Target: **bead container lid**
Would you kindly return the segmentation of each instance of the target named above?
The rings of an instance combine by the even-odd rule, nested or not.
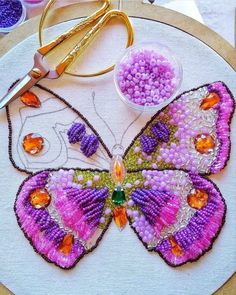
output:
[[[0,24],[0,33],[8,33],[10,32],[21,24],[26,18],[26,9],[22,2],[19,0],[0,0],[0,13],[1,17]]]
[[[114,72],[114,79],[116,88],[121,98],[126,104],[135,109],[145,111],[158,111],[171,102],[175,97],[180,88],[183,74],[181,64],[173,52],[168,47],[156,42],[147,42],[134,45],[128,48],[116,64]]]

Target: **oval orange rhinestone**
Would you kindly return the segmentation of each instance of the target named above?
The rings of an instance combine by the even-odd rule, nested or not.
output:
[[[66,234],[63,239],[60,245],[59,246],[58,250],[65,255],[69,255],[72,249],[74,242],[74,236],[71,234]]]
[[[21,97],[21,101],[26,105],[32,107],[39,108],[41,105],[41,103],[37,95],[36,95],[32,92],[30,91],[28,91],[24,93]]]
[[[215,146],[215,141],[213,137],[210,135],[205,133],[203,134],[199,134],[199,135],[195,137],[194,141],[195,147],[198,152],[202,154],[208,153],[212,151],[214,151],[213,150]]]
[[[126,208],[123,206],[119,206],[115,207],[113,211],[113,215],[115,222],[117,226],[120,230],[123,230],[126,225],[127,221]]]
[[[23,145],[24,151],[32,155],[38,154],[43,148],[44,144],[44,139],[39,134],[35,133],[31,133],[27,135],[26,135],[23,140]]]
[[[175,238],[173,237],[175,236],[171,236],[169,239],[170,243],[172,248],[171,249],[172,253],[176,256],[182,256],[184,254],[182,249],[181,248],[178,244]]]
[[[45,207],[49,205],[51,198],[47,191],[44,189],[35,189],[30,195],[30,203],[37,209],[45,208]]]
[[[191,192],[187,197],[187,201],[190,207],[197,209],[201,209],[205,207],[208,201],[208,193],[206,191],[198,189],[195,189],[191,191]]]
[[[217,105],[220,101],[220,98],[218,94],[214,92],[209,93],[204,99],[203,99],[201,103],[200,108],[204,110],[208,110],[213,107]]]

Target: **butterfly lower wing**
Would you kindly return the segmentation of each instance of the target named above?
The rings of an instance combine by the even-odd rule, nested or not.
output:
[[[234,99],[228,88],[221,82],[215,82],[184,93],[178,97],[174,101],[161,111],[156,114],[146,125],[136,137],[125,153],[124,159],[127,170],[146,169],[171,169],[176,168],[204,174],[216,173],[223,169],[228,159],[230,150],[230,123],[234,108]]]
[[[86,254],[95,248],[108,227],[111,220],[110,197],[111,180],[108,173],[104,171],[89,170],[85,171],[81,170],[62,170],[43,171],[29,177],[22,185],[19,190],[15,204],[15,211],[19,225],[35,250],[37,252],[48,261],[62,268],[67,269],[71,268]]]
[[[226,206],[219,190],[211,181],[196,174],[177,170],[165,170],[161,171],[153,170],[145,170],[138,172],[134,172],[127,176],[125,185],[126,189],[126,193],[129,197],[127,213],[131,226],[148,250],[158,252],[169,265],[174,266],[178,266],[188,262],[196,260],[211,248],[213,242],[219,233],[225,218]]]

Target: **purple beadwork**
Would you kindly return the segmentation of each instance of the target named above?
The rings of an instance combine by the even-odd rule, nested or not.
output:
[[[86,132],[86,129],[84,124],[80,123],[74,123],[70,128],[67,133],[68,137],[69,143],[74,144],[80,142],[84,136]]]
[[[151,153],[156,151],[157,147],[157,142],[155,138],[145,135],[141,135],[140,140],[142,151],[146,153],[147,154],[151,154]]]
[[[151,129],[155,137],[158,141],[167,143],[169,141],[170,137],[170,131],[166,124],[162,121],[159,121],[153,125]]]
[[[150,224],[154,225],[156,221],[156,216],[157,218],[160,214],[161,209],[165,206],[168,201],[169,201],[170,197],[169,195],[163,192],[151,190],[143,189],[136,189],[136,190],[132,192],[131,197],[133,201],[137,204],[143,213]]]
[[[174,237],[177,243],[183,252],[181,255],[177,256],[172,253],[170,239],[164,239],[155,249],[160,252],[164,259],[171,265],[176,266],[183,264],[188,261],[194,261],[210,248],[214,239],[218,234],[224,220],[225,210],[225,205],[220,193],[209,180],[203,178],[196,174],[188,174],[191,179],[193,186],[197,189],[205,190],[209,194],[209,199],[207,204],[204,208],[197,210],[186,226],[175,233]]]
[[[169,225],[174,224],[176,220],[176,216],[180,206],[179,198],[166,193],[162,191],[149,189],[137,189],[132,192],[131,196],[132,200],[139,208],[148,222],[148,224],[142,222],[138,222],[138,228],[136,225],[136,230],[140,232],[142,238],[141,232],[146,232],[147,228],[152,227],[149,231],[148,235],[146,237],[146,241],[143,242],[147,242],[150,235],[150,239],[152,235],[152,229],[157,237],[161,234],[162,229]],[[142,221],[142,216],[139,220]]]
[[[229,137],[230,129],[230,123],[235,106],[235,104],[230,92],[227,88],[223,83],[219,81],[208,85],[208,91],[212,92],[216,92],[220,97],[220,103],[216,108],[219,114],[216,126],[217,128],[217,135],[221,143],[220,150],[217,157],[212,165],[210,172],[215,173],[219,172],[225,165],[226,161],[227,162],[230,151],[230,141]]]
[[[98,225],[101,218],[104,207],[105,200],[108,196],[108,188],[94,189],[81,189],[70,187],[66,187],[64,190],[65,194],[63,195],[57,193],[57,198],[55,201],[55,205],[62,219],[64,225],[70,228],[77,233],[80,238],[84,240],[88,240],[92,236]]]
[[[85,135],[82,139],[80,148],[83,153],[86,157],[89,157],[93,155],[97,151],[99,144],[99,140],[97,136],[93,134],[89,135]]]
[[[36,251],[48,260],[63,268],[71,268],[75,264],[77,260],[84,252],[84,248],[77,239],[75,241],[70,254],[67,256],[57,250],[66,233],[64,229],[61,228],[55,219],[53,219],[47,209],[36,209],[31,205],[29,197],[31,192],[35,189],[42,188],[46,186],[50,172],[44,171],[33,176],[25,182],[18,196],[15,206],[15,210],[18,220],[20,226],[34,247]]]

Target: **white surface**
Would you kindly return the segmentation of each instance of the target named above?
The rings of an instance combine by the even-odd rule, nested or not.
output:
[[[171,9],[176,10],[176,11],[191,17],[200,22],[203,23],[203,20],[201,14],[200,14],[198,9],[194,0],[184,0],[178,1],[180,0],[177,0],[173,1],[164,5],[164,7]]]
[[[49,264],[33,251],[18,226],[12,209],[18,187],[26,176],[13,168],[8,158],[7,145],[8,133],[5,110],[0,110],[0,140],[1,144],[0,157],[0,214],[1,218],[0,235],[0,280],[17,295],[33,295],[50,294],[64,295],[71,294],[92,295],[131,294],[134,290],[137,295],[158,293],[171,295],[182,294],[199,295],[212,294],[235,271],[236,251],[236,198],[235,194],[236,136],[233,137],[231,159],[226,169],[220,175],[212,177],[219,187],[228,204],[228,211],[225,225],[212,250],[201,258],[198,262],[175,269],[168,267],[158,255],[148,253],[128,226],[121,234],[117,229],[113,222],[99,246],[94,252],[87,256],[71,271],[63,271]],[[165,25],[152,21],[133,19],[136,42],[156,39],[171,47],[177,54],[183,65],[184,73],[184,81],[181,90],[187,90],[205,83],[222,80],[228,85],[232,92],[236,95],[235,72],[221,57],[199,41],[183,32]],[[110,147],[115,143],[103,123],[94,116],[91,95],[92,91],[96,91],[96,102],[99,112],[107,121],[119,140],[122,132],[131,120],[137,115],[123,105],[116,94],[111,74],[99,78],[82,80],[65,76],[59,80],[51,81],[43,81],[42,84],[49,87],[65,98],[88,118],[100,133],[106,144]],[[20,44],[0,60],[0,98],[5,93],[12,82],[23,75],[31,66],[33,53],[38,46],[37,41],[37,36],[32,36]],[[119,52],[118,42],[123,39],[124,31],[120,26],[106,27],[104,34],[105,44],[99,41],[88,51],[94,56],[90,59],[86,59],[90,69],[101,66],[105,59],[107,63]],[[144,123],[140,121],[135,123],[126,135],[124,144],[128,145]],[[51,34],[59,33],[59,28],[64,30],[68,23],[49,30]],[[232,129],[232,134],[236,133],[236,121],[234,117]],[[110,50],[103,53],[104,46]],[[116,37],[116,42],[107,35]],[[95,64],[95,55],[100,57]],[[115,29],[117,34],[110,35]]]
[[[202,23],[203,23],[203,20],[198,8],[194,0],[176,0],[169,2],[170,1],[165,1],[162,6],[166,7],[166,8],[174,10],[178,12],[186,15]],[[156,1],[158,2],[154,2],[154,5],[160,5],[160,2]],[[147,0],[144,0],[143,2],[149,4],[147,3],[151,3]]]
[[[169,0],[155,0],[154,5],[159,5],[167,7],[180,12],[200,21],[199,18],[199,11],[204,23],[223,37],[235,47],[235,18],[236,0],[227,0],[223,1],[219,0],[177,0],[173,1]],[[151,3],[147,0],[144,0],[145,3]],[[196,11],[196,5],[198,9]]]

